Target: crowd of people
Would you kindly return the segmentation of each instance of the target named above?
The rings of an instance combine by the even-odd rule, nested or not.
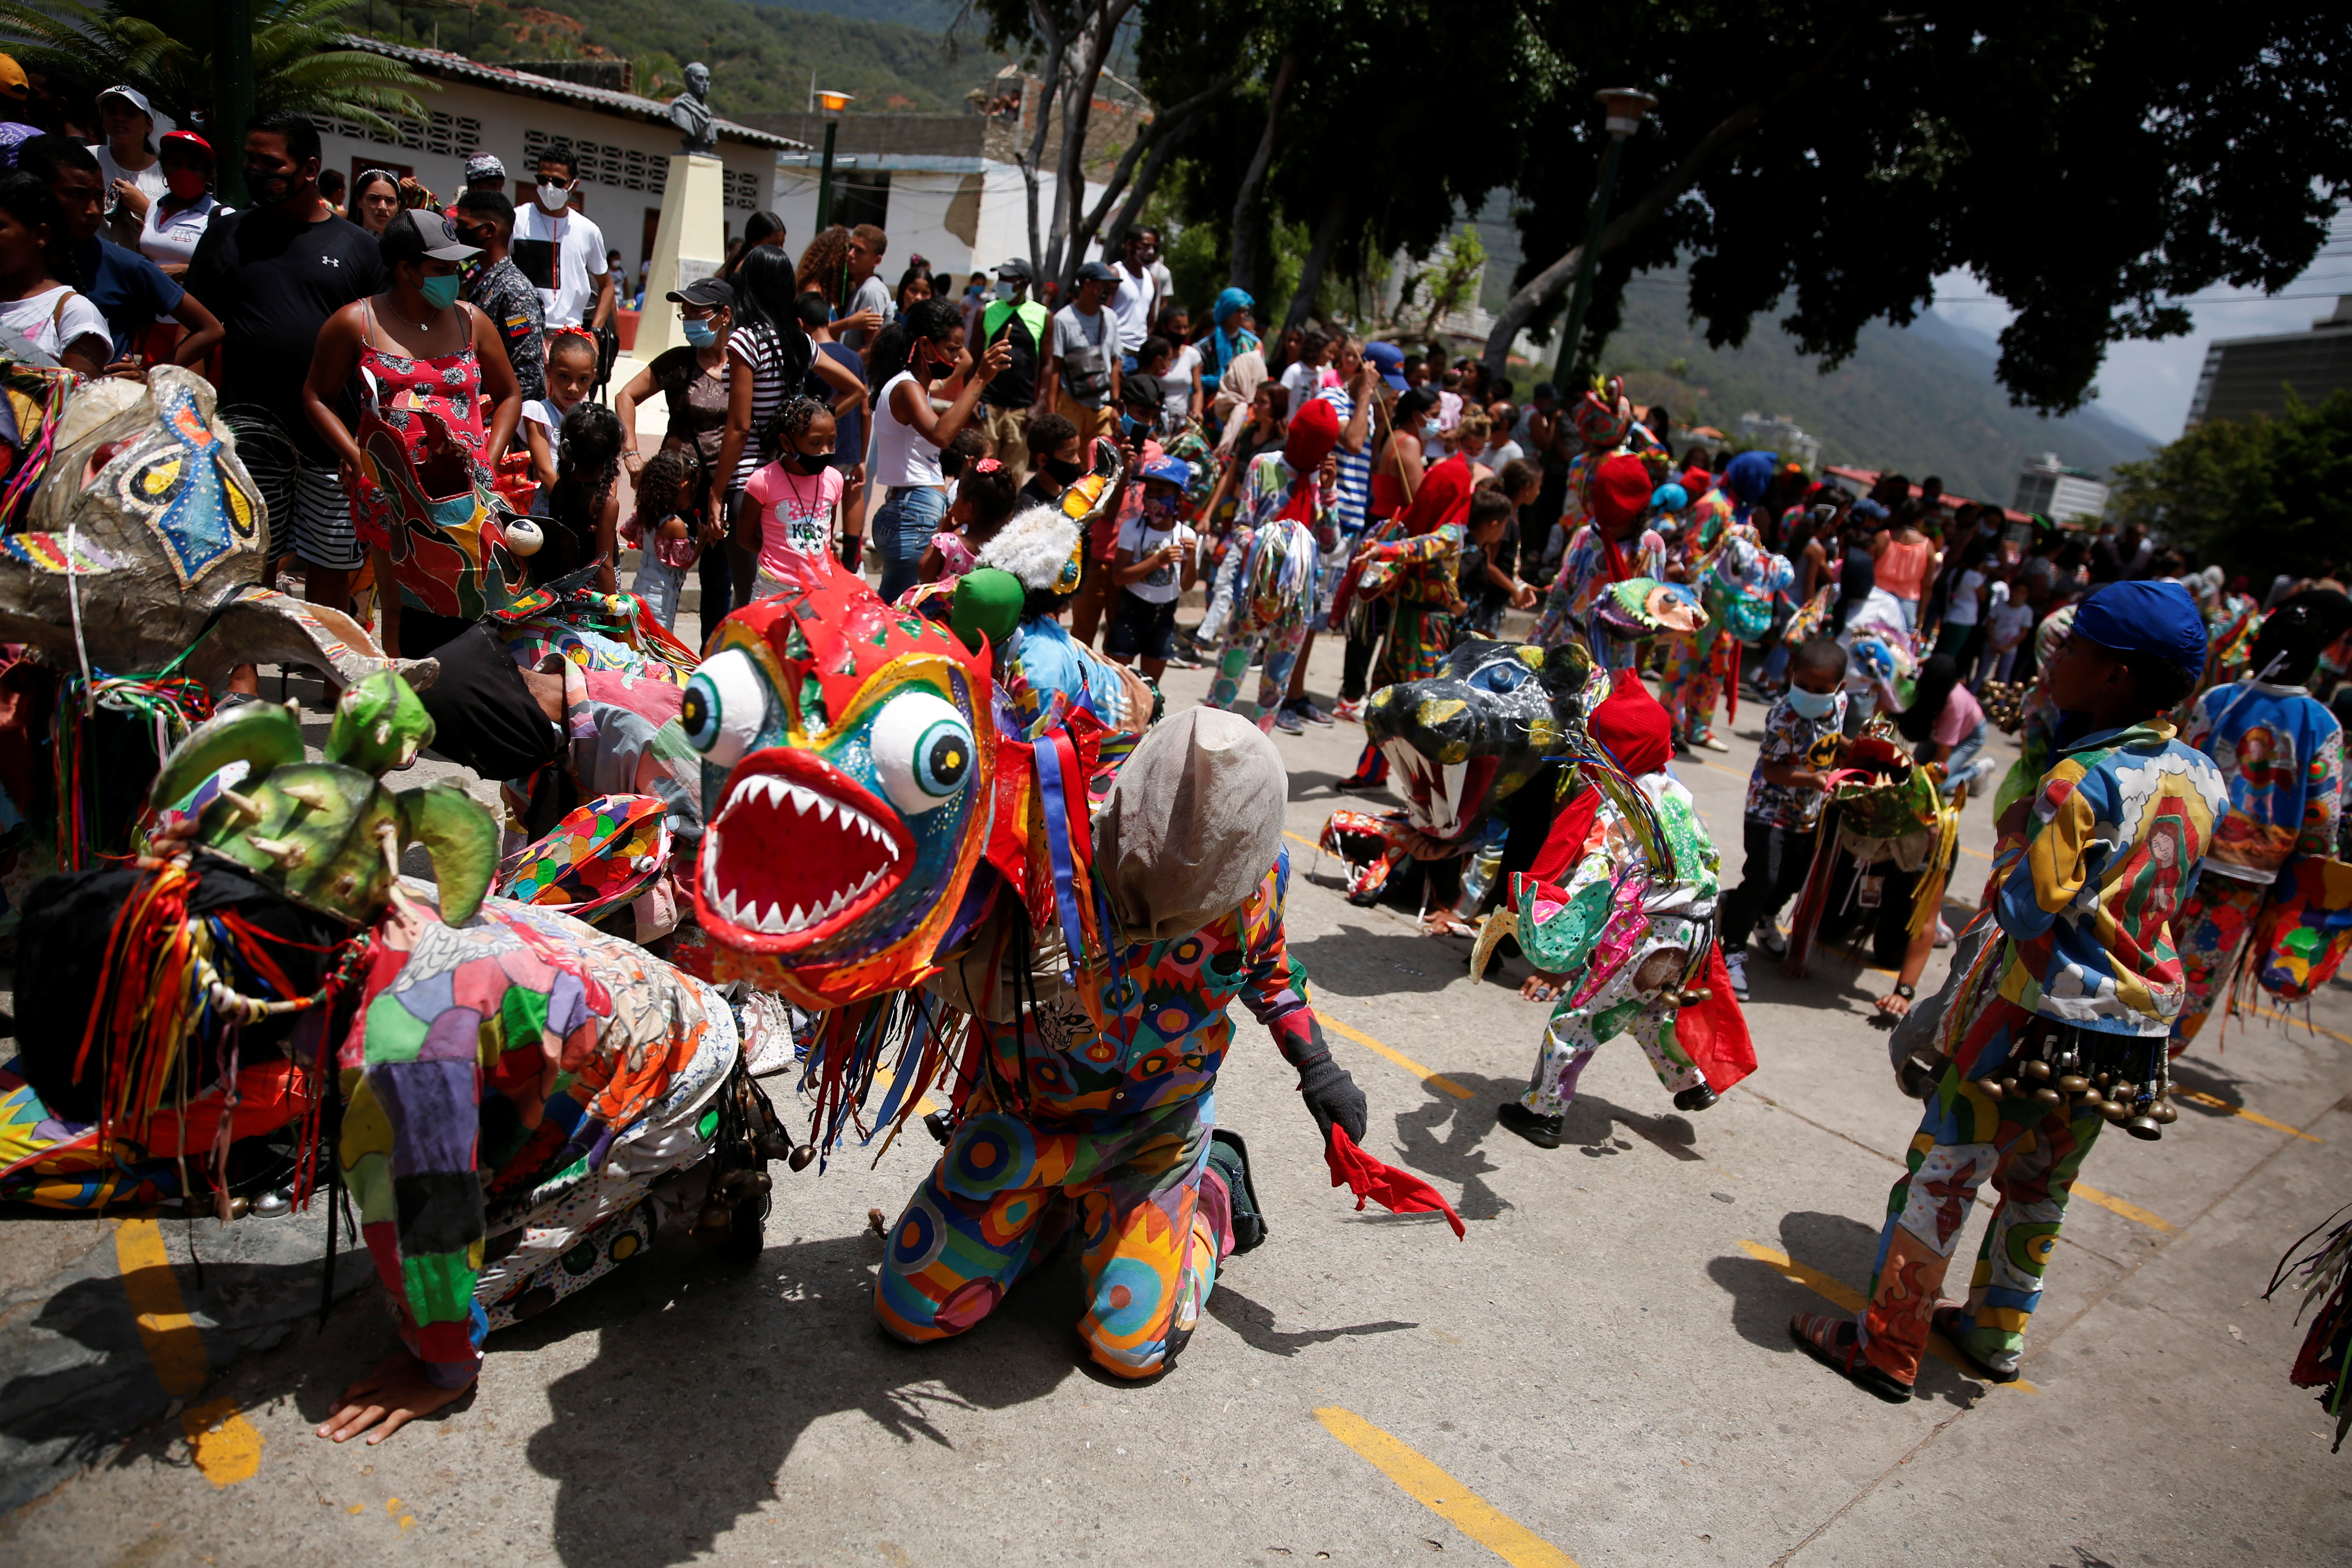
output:
[[[1486,901],[1517,906],[1534,975],[1528,994],[1559,1000],[1528,1095],[1502,1109],[1506,1127],[1554,1147],[1584,1058],[1615,1033],[1634,1033],[1681,1109],[1706,1110],[1721,1086],[1697,1037],[1707,973],[1746,999],[1750,943],[1778,952],[1849,743],[1868,732],[1898,748],[1948,811],[1991,794],[2000,842],[1979,921],[1959,933],[1944,992],[1921,999],[1913,962],[1880,1010],[1901,1026],[1927,1117],[1892,1205],[1870,1303],[1859,1320],[1800,1318],[1800,1341],[1868,1388],[1906,1398],[1931,1331],[1995,1381],[2011,1380],[2074,1173],[2116,1100],[2020,1097],[2016,1064],[2109,1062],[2115,1083],[2151,1086],[2222,1002],[2299,859],[2334,855],[2342,817],[2342,727],[2324,699],[2352,640],[2352,601],[2330,575],[2274,583],[2265,598],[2130,529],[2068,530],[1888,474],[1862,492],[1760,452],[1674,446],[1669,410],[1636,410],[1620,383],[1517,392],[1473,359],[1309,321],[1271,330],[1238,287],[1188,308],[1144,226],[1076,270],[1066,299],[1017,257],[957,288],[919,263],[886,282],[889,237],[873,225],[826,227],[794,253],[781,219],[754,216],[717,274],[668,293],[687,340],[614,384],[609,328],[625,300],[619,255],[575,203],[578,160],[560,144],[541,153],[527,194],[485,153],[447,199],[383,170],[333,182],[309,120],[263,114],[236,148],[252,205],[232,212],[211,195],[215,149],[120,87],[101,96],[105,140],[22,136],[0,187],[0,351],[96,377],[171,362],[206,374],[309,599],[373,623],[387,654],[446,649],[526,586],[488,552],[407,552],[384,464],[471,477],[536,539],[530,579],[616,589],[630,549],[635,595],[667,628],[695,580],[705,649],[730,615],[796,590],[814,557],[874,574],[885,603],[938,609],[976,572],[1013,571],[1026,698],[1150,712],[1149,689],[1096,680],[1093,654],[1154,682],[1172,665],[1213,669],[1205,708],[1247,712],[1260,734],[1363,721],[1386,689],[1433,679],[1480,638],[1591,663],[1603,687],[1584,719],[1628,791],[1563,810],[1546,855]],[[1671,765],[1676,752],[1721,752],[1743,689],[1766,707],[1735,887]],[[1633,859],[1653,862],[1654,898],[1604,975],[1595,951],[1541,932],[1598,906]],[[1988,1177],[2006,1194],[1967,1301],[1936,1300],[1960,1219]],[[1328,1067],[1284,982],[1262,976],[1260,1004],[1306,1075]],[[1028,574],[1035,514],[1087,515],[1075,562]],[[1330,706],[1308,690],[1316,639],[1345,643]],[[1990,733],[2013,711],[2024,753],[1996,790]],[[1347,789],[1381,786],[1395,755],[1368,739]],[[919,1338],[952,1314],[910,1294],[890,1307]]]

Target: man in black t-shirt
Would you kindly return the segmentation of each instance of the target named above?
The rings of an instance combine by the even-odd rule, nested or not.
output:
[[[246,182],[255,205],[213,218],[193,256],[184,284],[225,324],[220,409],[238,438],[240,453],[268,506],[272,565],[290,551],[307,565],[307,598],[340,610],[347,606],[352,577],[362,560],[334,455],[303,414],[300,397],[318,335],[334,310],[383,289],[386,274],[371,235],[334,213],[319,193],[320,134],[309,121],[289,111],[273,111],[248,121],[243,151]],[[348,426],[358,423],[358,405],[348,388],[340,411]]]
[[[1032,468],[1032,450],[1026,439],[1024,422],[1035,399],[1037,373],[1050,329],[1050,314],[1028,297],[1033,277],[1028,261],[1015,257],[1003,263],[997,270],[1000,297],[982,310],[979,340],[968,345],[976,358],[1002,331],[1012,351],[1012,362],[983,392],[982,414],[994,457],[1022,480]]]

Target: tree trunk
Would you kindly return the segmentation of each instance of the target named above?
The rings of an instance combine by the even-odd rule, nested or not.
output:
[[[1710,129],[1666,176],[1644,192],[1633,205],[1602,229],[1600,250],[1604,257],[1656,222],[1712,163],[1734,148],[1778,108],[1812,85],[1835,61],[1857,30],[1850,26],[1808,67],[1781,80],[1770,96],[1742,106]],[[1517,290],[1497,318],[1482,360],[1490,380],[1502,377],[1512,342],[1538,307],[1572,283],[1586,260],[1580,242]]]
[[[1097,8],[1078,36],[1080,66],[1066,86],[1063,143],[1057,168],[1056,208],[1048,241],[1049,270],[1067,289],[1083,257],[1082,222],[1085,194],[1084,152],[1094,89],[1116,37],[1118,26],[1136,0],[1097,0]]]
[[[1094,210],[1075,231],[1076,245],[1081,251],[1100,233],[1106,253],[1122,248],[1126,231],[1131,226],[1171,155],[1166,151],[1187,133],[1201,112],[1238,81],[1237,74],[1228,73],[1197,94],[1158,114],[1125,151]],[[1136,177],[1135,194],[1120,207],[1118,220],[1108,231],[1103,228],[1105,217],[1129,186],[1129,177]],[[1135,174],[1138,160],[1148,152],[1151,154],[1139,177]]]
[[[1303,326],[1313,313],[1314,302],[1331,254],[1345,226],[1350,204],[1345,189],[1335,191],[1322,214],[1313,236],[1310,249],[1305,260],[1297,290],[1286,313],[1283,330]]]
[[[1261,138],[1235,198],[1230,227],[1232,248],[1228,285],[1247,289],[1255,288],[1265,221],[1260,200],[1261,189],[1275,150],[1280,108],[1297,68],[1296,51],[1285,50],[1269,89],[1265,125]]]
[[[1048,13],[1033,0],[1033,12],[1048,42],[1045,77],[1042,79],[1038,118],[1028,150],[1015,158],[1024,179],[1030,263],[1041,289],[1044,277],[1044,252],[1039,224],[1040,189],[1038,169],[1050,132],[1056,87],[1066,50],[1063,36],[1053,26]]]

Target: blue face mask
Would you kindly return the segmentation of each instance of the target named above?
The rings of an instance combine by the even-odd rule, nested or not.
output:
[[[710,346],[717,342],[718,334],[716,329],[709,321],[687,318],[682,321],[682,328],[688,342],[698,349]]]
[[[1817,720],[1828,717],[1833,710],[1839,694],[1834,690],[1825,693],[1812,692],[1791,684],[1785,696],[1792,710],[1802,718]]]
[[[420,290],[424,297],[436,310],[449,307],[458,299],[462,279],[457,274],[424,278],[420,284]]]

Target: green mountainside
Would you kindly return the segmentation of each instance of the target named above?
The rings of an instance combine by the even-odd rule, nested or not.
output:
[[[690,7],[652,0],[561,0],[561,10],[499,0],[484,0],[466,22],[440,21],[441,43],[483,61],[615,57],[635,61],[638,91],[663,98],[680,90],[682,63],[700,58],[713,68],[712,105],[721,116],[803,110],[811,84],[851,92],[864,112],[962,111],[967,90],[988,82],[1001,62],[975,47],[950,59],[935,0],[811,0],[809,10],[728,0],[698,0]],[[362,30],[419,45],[431,39],[418,26],[422,12],[395,13],[379,6]]]
[[[1854,355],[1827,376],[1775,324],[1759,317],[1741,349],[1709,350],[1702,328],[1686,322],[1682,280],[1654,273],[1628,287],[1623,323],[1609,341],[1601,361],[1609,371],[1626,374],[1629,392],[1642,406],[1664,402],[1677,426],[1711,425],[1737,437],[1736,422],[1744,412],[1787,416],[1822,442],[1822,462],[1941,477],[1951,492],[2008,503],[2013,495],[2020,458],[2026,454],[2056,453],[2063,463],[2105,475],[2116,462],[2143,458],[2157,445],[2145,432],[2095,407],[2056,420],[2011,405],[1993,374],[1998,351],[1990,339],[1929,313],[1905,330],[1876,322],[1863,331]]]

